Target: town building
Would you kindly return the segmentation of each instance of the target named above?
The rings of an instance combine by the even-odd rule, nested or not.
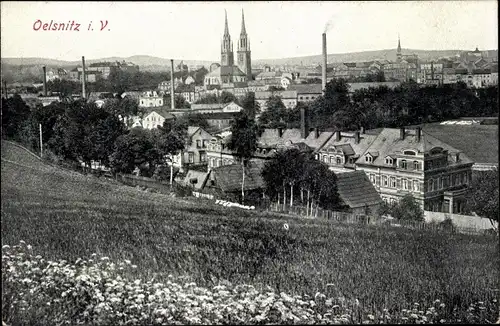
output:
[[[164,124],[165,120],[171,120],[175,118],[172,114],[167,111],[164,107],[160,107],[162,108],[154,108],[151,110],[147,110],[144,114],[143,118],[142,119],[142,127],[146,129],[155,129]]]
[[[244,16],[242,16],[242,29],[240,35],[240,39],[238,43],[238,65],[235,65],[234,58],[233,44],[229,32],[227,17],[227,12],[225,18],[225,26],[221,48],[221,63],[219,67],[215,68],[206,75],[204,79],[204,86],[215,85],[219,85],[235,83],[244,83],[239,87],[245,87],[247,82],[251,76],[251,59],[250,42],[247,35],[244,22]]]
[[[212,138],[212,135],[200,127],[194,126],[188,126],[187,135],[187,145],[185,149],[178,154],[173,157],[173,162],[174,166],[179,168],[182,171],[194,167],[194,166],[207,165],[207,155],[206,151],[209,143]]]
[[[451,213],[459,213],[463,211],[467,189],[472,177],[472,165],[475,163],[462,152],[441,141],[417,127],[413,130],[384,128],[355,162],[356,170],[362,170],[367,174],[384,201],[391,203],[399,201],[405,194],[411,194],[424,210]]]
[[[160,107],[164,105],[164,101],[163,97],[158,95],[159,94],[155,91],[147,91],[142,94],[139,98],[139,107],[143,108],[146,107]]]

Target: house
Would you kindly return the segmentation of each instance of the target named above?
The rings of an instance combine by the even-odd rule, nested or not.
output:
[[[210,170],[208,174],[208,178],[205,185],[204,190],[213,194],[219,197],[233,197],[237,202],[241,195],[242,187],[242,183],[243,167],[239,164],[233,164],[216,167]],[[245,175],[244,190],[247,196],[254,194],[259,197],[261,197],[265,188],[265,182],[261,174],[264,165],[260,162],[251,160],[245,168],[244,171]]]
[[[356,170],[362,170],[368,175],[370,180],[380,194],[383,200],[390,203],[398,201],[406,194],[411,194],[424,210],[452,213],[459,213],[463,210],[466,192],[472,177],[472,166],[474,162],[461,151],[439,140],[418,127],[409,131],[405,128],[396,129],[392,128],[384,128],[356,161]]]
[[[371,87],[375,88],[377,87],[384,86],[393,89],[401,85],[401,81],[397,81],[393,82],[366,82],[348,83],[349,87],[349,93],[353,94],[356,90],[363,89],[367,89]]]
[[[294,109],[297,104],[297,92],[294,90],[287,90],[285,91],[259,91],[255,92],[255,99],[257,103],[259,103],[261,111],[265,111],[267,108],[266,104],[270,96],[279,96],[287,109]]]
[[[175,118],[172,114],[165,110],[164,106],[163,108],[155,108],[151,110],[146,111],[146,112],[142,120],[142,124],[143,128],[148,129],[154,129],[160,126],[163,126],[165,120],[171,120]]]
[[[157,92],[155,91],[147,91],[142,94],[139,98],[139,107],[143,108],[148,107],[160,107],[164,105],[164,102],[163,97],[159,96]]]
[[[173,161],[174,165],[182,170],[187,167],[194,166],[203,165],[207,165],[207,153],[206,153],[209,143],[213,136],[200,127],[193,126],[189,126],[187,132],[187,145],[184,150],[177,155],[173,157]]]
[[[194,170],[189,170],[184,178],[183,183],[184,185],[192,187],[193,189],[198,191],[203,189],[205,186],[208,179],[209,173],[207,172],[198,171]]]
[[[344,173],[336,174],[337,178],[337,189],[340,199],[349,211],[356,214],[370,215],[376,213],[383,201],[375,188],[363,171],[352,171]]]
[[[297,95],[297,103],[301,102],[304,103],[312,102],[323,94],[322,85],[320,84],[295,84],[290,86],[287,91],[295,91]]]
[[[336,131],[333,136],[328,139],[319,149],[315,155],[317,160],[321,161],[328,165],[329,169],[337,173],[344,173],[356,170],[355,162],[360,157],[376,138],[377,134],[366,134],[363,128],[361,131],[349,132]]]

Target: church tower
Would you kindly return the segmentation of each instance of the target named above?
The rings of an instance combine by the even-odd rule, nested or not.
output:
[[[222,42],[221,47],[221,66],[233,66],[234,64],[233,43],[231,42],[231,38],[229,34],[227,16],[227,12],[225,12],[225,28]]]
[[[238,49],[237,53],[238,57],[237,60],[237,64],[241,71],[245,73],[248,81],[252,80],[251,56],[250,43],[246,32],[243,9],[242,12],[242,22],[239,42],[238,43]]]
[[[397,55],[396,53],[397,57],[397,62],[401,62],[402,58],[401,47],[400,42],[400,38],[398,33],[398,40]]]

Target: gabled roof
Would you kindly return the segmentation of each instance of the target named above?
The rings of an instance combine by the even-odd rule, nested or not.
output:
[[[400,154],[403,150],[410,149],[416,150],[421,153],[428,154],[430,150],[436,147],[440,147],[448,151],[449,156],[448,163],[451,165],[458,164],[452,160],[451,156],[456,153],[462,152],[441,141],[424,131],[422,131],[421,140],[417,142],[416,130],[410,129],[405,130],[405,135],[404,139],[400,139],[400,129],[392,128],[384,128],[356,162],[356,164],[367,164],[377,166],[385,166],[385,157],[389,155],[395,155]],[[474,163],[465,155],[460,155],[460,160],[459,164]],[[365,161],[363,156],[369,153],[373,156],[378,153],[371,163]]]
[[[214,175],[216,186],[225,192],[241,192],[242,180],[242,168],[241,164],[233,164],[214,168],[209,172]],[[245,167],[245,177],[244,190],[253,190],[263,188],[266,186],[261,174],[264,165],[256,161],[250,161],[247,167]]]
[[[318,150],[333,136],[334,132],[327,131],[319,132],[319,134],[317,138],[316,137],[316,133],[315,131],[311,131],[306,138],[304,142],[311,148],[314,150]]]
[[[188,130],[187,131],[188,137],[192,137],[200,128],[201,130],[201,127],[193,126],[188,126]]]
[[[360,170],[349,172],[336,174],[337,178],[337,189],[340,197],[345,204],[351,208],[356,208],[381,204],[382,200],[371,182],[366,175],[364,171]]]
[[[341,132],[341,138],[337,142],[335,133],[324,145],[321,149],[323,151],[328,151],[329,147],[333,146],[336,147],[341,147],[345,155],[362,155],[369,146],[375,139],[377,134],[371,134],[366,133],[364,134],[360,134],[359,143],[356,143],[355,137],[355,133],[351,132]],[[346,150],[350,152],[351,149],[353,154],[347,154]]]
[[[186,175],[184,179],[184,183],[185,185],[194,186],[194,188],[198,190],[203,189],[206,183],[209,173],[207,172],[197,171],[193,170],[189,170]]]
[[[162,107],[159,107],[155,108],[142,108],[142,109],[144,112],[144,119],[149,115],[153,113],[154,112],[158,114],[167,120],[170,120],[175,118],[175,116]]]

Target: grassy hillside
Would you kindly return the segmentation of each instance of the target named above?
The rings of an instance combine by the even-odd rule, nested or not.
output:
[[[206,201],[187,200],[147,192],[48,166],[18,148],[2,142],[1,223],[2,245],[19,243],[20,239],[33,246],[34,252],[50,259],[63,259],[72,261],[95,253],[109,257],[111,261],[129,259],[138,268],[130,273],[135,277],[166,281],[167,275],[180,276],[204,286],[211,286],[224,279],[236,284],[247,283],[260,287],[268,285],[280,292],[315,295],[316,291],[327,292],[333,296],[359,300],[362,305],[375,308],[388,307],[396,309],[418,302],[432,304],[438,297],[451,309],[456,306],[464,310],[474,300],[486,301],[495,298],[498,276],[498,247],[495,239],[476,236],[440,234],[406,230],[336,224],[325,221],[282,218],[257,212],[223,208]],[[288,222],[288,231],[282,226]]]

